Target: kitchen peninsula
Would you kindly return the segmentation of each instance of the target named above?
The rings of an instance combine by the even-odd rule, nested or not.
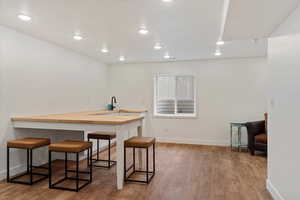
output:
[[[129,110],[109,111],[99,110],[101,111],[77,112],[73,113],[57,114],[44,115],[40,116],[24,117],[15,117],[11,118],[14,128],[46,129],[53,130],[67,130],[82,131],[84,135],[84,140],[87,141],[87,133],[97,131],[114,132],[116,135],[117,163],[117,188],[122,190],[123,186],[123,182],[124,152],[124,140],[127,139],[129,130],[138,129],[138,136],[142,136],[143,134],[144,117],[147,111],[145,110]],[[141,153],[139,156],[141,162]]]

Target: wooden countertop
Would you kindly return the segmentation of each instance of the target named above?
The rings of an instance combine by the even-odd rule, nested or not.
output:
[[[117,125],[124,124],[142,119],[143,119],[143,116],[120,116],[108,115],[114,113],[119,113],[116,111],[100,110],[98,111],[75,112],[74,113],[54,114],[38,116],[26,117],[14,117],[10,119],[13,121],[24,121],[33,122],[66,123],[81,123],[96,124],[100,124]],[[119,112],[124,113],[136,113],[134,114],[148,112],[145,110],[129,110],[121,109]]]

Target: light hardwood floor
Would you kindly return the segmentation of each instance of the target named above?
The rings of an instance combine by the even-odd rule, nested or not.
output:
[[[223,200],[267,200],[272,199],[266,189],[265,183],[266,177],[266,157],[262,156],[250,156],[249,153],[243,153],[231,152],[229,148],[223,147],[192,145],[168,144],[158,144],[156,149],[157,153],[157,172],[153,180],[149,185],[134,183],[126,183],[122,191],[116,191],[115,166],[109,170],[100,168],[94,168],[93,175],[93,182],[77,193],[73,192],[48,189],[48,179],[32,186],[27,186],[15,184],[8,184],[2,180],[0,183],[0,200],[48,200],[52,199],[59,200],[114,200],[118,199],[123,200]],[[63,161],[55,161],[56,168],[55,173],[59,175],[63,173]],[[86,163],[84,160],[81,165],[84,167]],[[101,154],[105,156],[106,152]]]

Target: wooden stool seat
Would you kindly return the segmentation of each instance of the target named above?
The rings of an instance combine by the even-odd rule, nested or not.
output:
[[[7,142],[7,147],[11,148],[15,148],[30,149],[36,148],[49,145],[50,143],[50,139],[48,138],[24,138],[22,139],[18,139],[10,141]]]
[[[91,142],[81,141],[64,141],[49,145],[48,148],[51,151],[59,152],[63,152],[74,153],[81,152],[92,147],[92,143]]]
[[[125,141],[124,144],[125,147],[132,147],[141,148],[145,148],[149,147],[155,143],[155,138],[151,137],[142,137],[134,136],[136,137],[132,137]]]
[[[97,139],[108,140],[116,138],[116,134],[112,133],[102,132],[95,132],[93,133],[89,133],[88,136],[89,139]]]

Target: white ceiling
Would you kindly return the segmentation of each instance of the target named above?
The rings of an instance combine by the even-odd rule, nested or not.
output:
[[[41,39],[52,42],[64,47],[100,60],[106,63],[117,63],[120,55],[124,55],[127,62],[165,61],[163,55],[167,51],[178,60],[210,59],[214,58],[215,44],[220,34],[222,23],[223,4],[224,0],[175,0],[171,3],[166,3],[161,0],[0,0],[0,24],[17,30]],[[262,56],[266,55],[267,43],[265,39],[254,43],[251,39],[267,35],[288,11],[295,5],[297,0],[283,0],[279,2],[288,2],[289,6],[284,6],[280,3],[272,1],[268,8],[267,16],[272,15],[266,19],[269,26],[261,25],[259,18],[263,16],[266,6],[260,7],[258,0],[231,0],[228,16],[225,25],[224,40],[235,40],[228,42],[221,48],[223,53],[222,57],[243,57]],[[28,22],[21,21],[16,17],[20,12],[31,16],[32,20]],[[149,34],[145,36],[138,34],[138,29],[143,23],[149,30]],[[157,40],[164,44],[164,49],[157,51],[152,48]],[[76,41],[71,37],[78,32],[85,38],[80,41]],[[106,54],[101,53],[102,45],[106,45],[110,52]],[[271,0],[259,0],[265,2],[271,2]],[[252,11],[257,10],[258,14]],[[282,11],[277,9],[282,7]],[[273,12],[273,3],[275,7]]]
[[[258,38],[264,38],[269,37],[274,30],[279,26],[300,3],[300,0],[230,0],[230,4],[227,17],[224,34],[223,36],[224,40],[244,40]]]

